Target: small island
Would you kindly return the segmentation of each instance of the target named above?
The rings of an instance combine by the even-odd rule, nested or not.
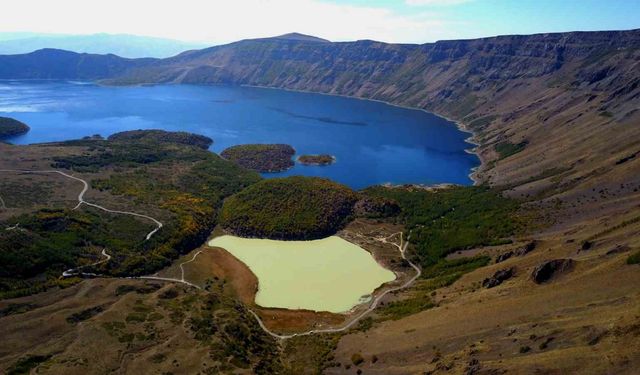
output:
[[[302,155],[297,159],[300,163],[304,165],[317,166],[326,166],[334,163],[336,159],[334,156],[326,154],[321,154],[319,155]]]
[[[4,117],[0,117],[0,139],[4,139],[10,137],[26,134],[30,131],[30,127],[23,123],[19,121],[12,118]]]
[[[290,145],[282,144],[247,144],[229,147],[222,152],[221,156],[226,159],[234,162],[245,168],[259,172],[282,172],[294,166],[292,158],[296,151]]]
[[[108,137],[108,140],[113,141],[155,142],[172,143],[192,146],[206,150],[213,144],[213,140],[208,137],[196,134],[185,132],[173,132],[155,129],[149,130],[135,130],[119,132]],[[92,137],[100,137],[99,135],[95,135]]]

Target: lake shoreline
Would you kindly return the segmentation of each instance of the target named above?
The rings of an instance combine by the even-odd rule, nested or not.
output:
[[[341,160],[331,168],[306,168],[301,162],[286,169],[270,170],[262,175],[267,178],[284,177],[297,174],[329,178],[357,189],[361,189],[389,182],[398,184],[407,183],[427,184],[449,182],[466,186],[481,183],[475,176],[478,165],[482,163],[471,148],[469,136],[458,123],[456,128],[451,127],[450,120],[422,109],[385,102],[380,100],[281,88],[242,85],[198,85],[158,84],[118,87],[91,82],[80,89],[66,80],[33,80],[43,82],[36,87],[52,98],[53,102],[81,91],[85,99],[82,106],[70,106],[61,101],[59,111],[53,112],[47,107],[36,107],[33,113],[21,113],[18,119],[33,122],[35,131],[11,140],[16,144],[30,144],[60,142],[78,139],[81,135],[101,134],[105,136],[118,132],[136,129],[153,129],[180,130],[214,137],[217,143],[209,150],[218,154],[224,149],[239,143],[293,143],[301,154],[327,153]],[[142,110],[130,107],[115,117],[105,117],[96,110],[81,117],[73,115],[89,105],[95,106],[108,100],[106,105],[119,106],[126,98],[135,98],[143,103]],[[354,121],[367,121],[374,131],[354,127],[330,127],[308,123],[309,127],[298,126],[316,118],[305,114],[328,116]],[[305,105],[302,115],[295,113],[274,114],[273,107],[284,108],[297,103]],[[211,105],[209,98],[221,98],[240,97],[233,107]],[[309,96],[296,96],[286,91],[356,99],[363,101],[359,103]],[[160,104],[173,98],[182,106],[179,116]],[[18,103],[32,104],[33,100],[28,94],[32,84],[24,80],[24,95],[20,95]],[[335,132],[341,137],[335,146],[330,140]],[[269,88],[275,93],[250,91],[253,86],[257,90]],[[289,138],[281,136],[284,131],[292,132]],[[380,115],[373,115],[369,110],[380,111]],[[216,117],[221,112],[225,113],[221,120]],[[422,112],[403,113],[417,109]],[[385,153],[371,151],[383,149]],[[246,113],[247,108],[256,112]],[[357,174],[349,173],[359,169]]]
[[[317,240],[303,241],[280,241],[265,239],[251,239],[228,235],[211,238],[206,244],[210,247],[223,248],[247,267],[258,278],[258,289],[255,296],[255,304],[264,308],[282,308],[290,310],[308,310],[338,314],[345,314],[362,304],[360,297],[366,294],[371,294],[385,284],[396,280],[397,275],[380,264],[371,253],[359,246],[334,235]],[[274,274],[273,264],[283,265],[282,259],[289,259],[289,270],[299,272],[309,278],[308,282],[303,278],[295,285],[289,283],[289,277],[282,279],[279,273]],[[367,266],[358,268],[358,277],[352,279],[354,270],[346,271],[337,266],[345,264],[344,256],[349,255],[353,261]],[[342,286],[341,293],[336,294],[334,286],[324,291],[310,286],[324,285],[329,281],[334,284]],[[334,272],[332,277],[327,278],[318,265],[323,265]],[[269,251],[271,264],[265,264],[265,255]],[[308,269],[307,264],[314,264],[313,272]],[[332,296],[332,300],[327,300],[326,296]],[[306,282],[306,287],[300,286]],[[368,281],[364,276],[369,276]]]
[[[397,104],[378,99],[364,98],[341,94],[326,93],[315,91],[284,88],[278,87],[243,84],[239,87],[246,87],[287,91],[292,92],[315,94],[347,98],[382,103],[387,105],[404,109],[415,110],[424,112],[444,119],[456,125],[457,128],[462,132],[470,134],[470,136],[464,141],[476,147],[464,150],[466,152],[477,156],[481,164],[472,168],[468,178],[473,182],[473,186],[481,185],[484,181],[479,178],[478,174],[486,164],[486,160],[479,154],[478,147],[482,145],[477,140],[477,134],[469,129],[467,125],[459,121],[454,120],[444,115],[429,111],[423,108],[414,107],[405,105]]]

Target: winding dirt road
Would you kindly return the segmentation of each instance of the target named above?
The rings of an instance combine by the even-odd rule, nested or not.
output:
[[[121,214],[143,218],[151,221],[155,223],[156,227],[155,229],[147,234],[146,240],[148,240],[159,230],[163,227],[163,223],[152,217],[134,212],[122,211],[108,209],[99,205],[85,201],[84,198],[85,193],[88,191],[89,187],[88,183],[82,179],[61,171],[53,170],[42,171],[32,170],[18,170],[0,169],[0,172],[32,174],[58,174],[70,179],[78,181],[83,184],[83,188],[77,198],[79,203],[72,209],[74,210],[78,209],[84,204],[88,206],[96,208],[109,213]]]
[[[138,279],[153,280],[182,283],[200,290],[203,289],[197,285],[185,280],[185,272],[183,266],[188,263],[193,262],[202,251],[198,251],[190,260],[184,262],[179,265],[181,272],[181,278],[179,279],[173,278],[169,278],[157,276],[150,276],[128,277],[131,279]]]
[[[403,232],[397,232],[386,237],[374,238],[378,241],[396,246],[400,252],[401,256],[417,272],[414,276],[403,284],[399,286],[387,289],[373,300],[368,308],[353,318],[343,326],[334,328],[320,329],[285,335],[275,333],[266,327],[259,315],[251,309],[247,309],[254,317],[261,328],[265,333],[279,340],[285,340],[295,337],[315,334],[344,332],[352,327],[367,315],[373,312],[383,298],[389,294],[407,288],[421,276],[421,269],[407,258],[406,252],[409,242],[403,240]],[[0,172],[11,173],[42,174],[57,174],[83,183],[83,188],[78,197],[78,203],[72,210],[80,208],[83,204],[92,207],[111,213],[127,215],[148,219],[156,224],[156,228],[147,234],[146,240],[150,239],[155,233],[163,227],[162,223],[153,217],[133,212],[114,210],[108,209],[99,205],[85,201],[84,196],[89,188],[88,183],[84,180],[61,171],[53,170],[44,171],[30,170],[12,170],[0,169]],[[202,251],[197,251],[191,259],[180,264],[181,279],[156,276],[123,277],[127,279],[133,279],[152,280],[181,283],[197,289],[202,290],[200,286],[185,280],[185,274],[184,265],[194,261]],[[104,259],[92,264],[63,271],[62,277],[83,276],[100,277],[104,275],[79,272],[84,268],[108,262],[111,258],[104,248],[101,254]],[[388,241],[398,234],[400,238],[400,244]]]
[[[92,264],[70,269],[63,272],[61,277],[70,277],[79,275],[97,277],[101,275],[93,273],[88,273],[80,272],[80,270],[89,267],[108,262],[112,257],[106,253],[106,249],[102,249],[101,255],[106,258]]]

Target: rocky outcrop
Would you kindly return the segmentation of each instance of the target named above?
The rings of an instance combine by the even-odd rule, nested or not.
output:
[[[501,284],[515,275],[515,268],[511,266],[511,268],[499,270],[494,273],[494,275],[488,278],[484,279],[482,285],[486,288],[492,288],[497,286]]]
[[[543,263],[536,267],[532,273],[532,278],[535,283],[540,284],[547,282],[551,280],[559,275],[563,274],[572,270],[575,262],[571,259],[554,259]]]
[[[529,242],[524,246],[514,250],[511,250],[497,256],[495,262],[496,263],[500,263],[514,256],[523,256],[536,249],[537,241],[534,240]]]

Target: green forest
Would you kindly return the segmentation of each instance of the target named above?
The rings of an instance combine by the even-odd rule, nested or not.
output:
[[[346,224],[353,211],[354,204],[360,196],[349,188],[326,179],[297,176],[293,177],[264,180],[229,198],[225,203],[221,213],[220,222],[223,227],[240,236],[294,240],[306,240],[322,238],[334,234]]]

